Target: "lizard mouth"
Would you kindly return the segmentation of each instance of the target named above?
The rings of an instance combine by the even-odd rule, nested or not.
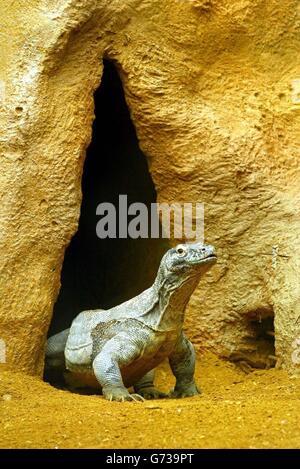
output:
[[[209,263],[216,262],[217,260],[217,256],[213,254],[210,254],[205,258],[194,260],[190,262],[193,265],[200,265],[205,263]]]
[[[214,254],[210,254],[206,259],[215,259],[216,261],[217,257],[215,254]]]

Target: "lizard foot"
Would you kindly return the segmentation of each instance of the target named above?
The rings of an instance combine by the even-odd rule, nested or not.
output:
[[[136,402],[142,402],[146,400],[140,395],[138,394],[131,394],[125,389],[119,389],[115,388],[117,389],[111,389],[104,392],[103,393],[104,396],[106,400],[112,401],[123,402],[127,401]]]
[[[167,398],[168,396],[167,394],[160,391],[153,387],[148,387],[150,388],[140,389],[139,391],[139,395],[143,397],[144,399],[149,400],[154,399],[158,399]]]
[[[191,385],[181,389],[175,389],[169,393],[168,397],[171,398],[181,398],[197,396],[197,395],[201,394],[201,390],[197,388],[197,386],[193,384],[194,385]]]

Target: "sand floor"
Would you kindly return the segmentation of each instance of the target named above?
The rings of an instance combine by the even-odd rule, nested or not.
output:
[[[20,373],[0,372],[0,448],[167,448],[300,448],[300,379],[290,377],[282,370],[261,370],[246,374],[234,365],[208,354],[198,358],[197,369],[197,381],[201,386],[203,395],[191,398],[148,401],[144,403],[117,403],[109,402],[96,395],[81,395],[54,388],[34,377],[29,377]],[[167,365],[158,370],[157,385],[163,390],[167,390],[174,383]]]

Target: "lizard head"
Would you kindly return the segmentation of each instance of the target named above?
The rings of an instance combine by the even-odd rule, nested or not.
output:
[[[195,243],[180,244],[173,248],[169,249],[163,257],[161,261],[160,267],[154,284],[158,292],[160,308],[164,311],[169,302],[170,295],[176,295],[173,299],[173,308],[177,308],[179,312],[183,312],[186,304],[195,288],[202,275],[215,263],[217,258],[213,246],[207,244]]]
[[[192,275],[204,273],[206,271],[215,263],[217,259],[214,247],[208,244],[196,243],[191,243],[189,244],[180,244],[168,251],[163,258],[162,262],[167,270],[172,273]]]

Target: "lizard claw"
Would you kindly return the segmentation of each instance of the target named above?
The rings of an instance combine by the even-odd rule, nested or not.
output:
[[[113,401],[120,402],[130,401],[131,402],[142,402],[145,400],[141,395],[137,394],[131,394],[126,390],[128,389],[121,389],[115,388],[117,389],[110,389],[109,392],[105,392],[103,393],[105,398],[111,402]]]
[[[142,395],[138,394],[134,393],[136,394],[132,394],[130,395],[133,401],[138,402],[144,402],[145,400],[145,399]]]

